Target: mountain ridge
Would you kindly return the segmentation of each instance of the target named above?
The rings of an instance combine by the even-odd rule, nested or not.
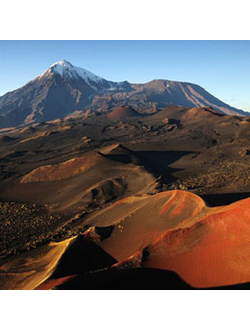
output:
[[[148,112],[157,111],[157,108],[169,105],[176,105],[188,107],[201,107],[208,106],[223,113],[233,115],[248,115],[243,110],[237,109],[223,102],[209,93],[205,89],[198,85],[187,82],[180,82],[161,79],[155,79],[149,82],[137,84],[126,82],[128,81],[116,82],[110,81],[100,77],[86,70],[75,66],[64,59],[50,66],[46,71],[23,86],[0,97],[0,128],[13,127],[17,127],[65,117],[76,111],[109,112],[119,106],[130,106],[141,113]]]

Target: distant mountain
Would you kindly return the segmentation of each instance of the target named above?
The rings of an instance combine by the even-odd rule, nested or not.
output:
[[[159,107],[165,107],[168,105],[174,105],[186,107],[205,107],[209,106],[220,112],[231,115],[247,115],[249,114],[241,110],[233,107],[223,102],[206,91],[205,89],[198,85],[186,82],[178,82],[167,80],[154,80],[144,84],[135,84],[131,85],[133,92],[129,92],[127,96],[131,96],[131,99],[140,99],[145,98],[148,102],[155,103]]]
[[[6,94],[0,98],[0,127],[16,126],[55,119],[64,117],[73,111],[83,109],[86,105],[91,103],[92,95],[99,94],[104,91],[112,90],[120,90],[126,87],[127,83],[114,83],[101,78],[83,69],[75,67],[68,62],[63,60],[53,65],[46,71],[42,74],[22,87],[12,92]]]
[[[149,112],[156,111],[156,107],[164,107],[170,104],[188,107],[200,107],[209,106],[223,113],[234,115],[247,115],[244,111],[232,107],[213,96],[200,86],[194,84],[182,82],[177,82],[166,80],[156,80],[143,84],[132,84],[126,81],[120,82],[114,82],[106,80],[84,69],[79,68],[64,60],[54,64],[42,74],[17,90],[8,93],[0,97],[0,128],[13,127],[46,121],[65,117],[76,111],[109,111],[120,106],[124,107],[131,106],[136,110],[140,112]]]

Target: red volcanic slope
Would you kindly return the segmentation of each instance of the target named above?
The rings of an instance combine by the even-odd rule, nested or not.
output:
[[[170,191],[153,195],[137,196],[126,198],[101,211],[96,215],[89,218],[88,225],[103,227],[111,228],[108,235],[98,239],[98,232],[90,228],[85,235],[86,239],[92,239],[106,252],[119,262],[111,267],[119,268],[134,268],[138,267],[155,268],[173,271],[179,275],[184,281],[194,287],[200,288],[222,286],[250,282],[250,198],[239,201],[226,206],[210,208],[206,206],[201,198],[191,193],[183,191]],[[51,282],[47,287],[54,287],[67,279],[63,273],[57,283]],[[91,236],[91,229],[95,235]]]
[[[189,228],[181,229],[168,233],[148,247],[149,258],[145,262],[144,266],[172,270],[176,272],[188,283],[195,287],[210,287],[250,282],[250,199],[246,199],[222,208],[213,214],[202,217],[199,222]]]
[[[129,266],[142,267],[153,267],[173,271],[180,275],[184,281],[195,287],[209,287],[250,282],[250,199],[242,200],[227,206],[211,208],[207,207],[201,198],[193,194],[183,191],[169,191],[152,196],[132,197],[124,199],[89,219],[89,225],[100,226],[114,226],[112,233],[109,237],[98,243],[104,250],[125,266],[123,260],[128,260]]]
[[[154,195],[134,196],[121,200],[94,215],[89,217],[85,224],[91,227],[99,227],[114,226],[112,234],[107,238],[98,243],[104,250],[115,258],[118,262],[122,262],[135,253],[141,250],[169,231],[183,227],[187,227],[196,222],[202,212],[209,210],[206,206],[203,200],[196,195],[182,191],[175,190]]]
[[[131,117],[137,117],[141,115],[135,110],[131,107],[130,106],[128,107],[119,107],[115,108],[112,112],[107,115],[108,118],[111,119],[121,119]]]
[[[194,287],[200,288],[220,286],[250,282],[250,198],[229,205],[211,209],[207,209],[192,226],[169,231],[162,235],[145,249],[136,253],[125,262],[117,266],[119,267],[129,266],[142,267],[150,267],[169,270],[176,272],[183,280]],[[189,207],[187,202],[182,211]]]

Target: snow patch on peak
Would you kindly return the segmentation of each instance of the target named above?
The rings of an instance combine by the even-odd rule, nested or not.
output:
[[[68,80],[74,80],[83,79],[93,90],[97,91],[101,89],[109,91],[122,90],[124,89],[124,82],[114,82],[106,80],[82,68],[74,66],[68,61],[63,59],[57,62],[50,66],[48,70],[35,79],[41,79],[45,76],[49,76],[52,74],[57,74]]]
[[[50,69],[51,69],[55,72],[60,74],[61,75],[65,74],[64,73],[65,70],[66,72],[73,69],[73,65],[67,61],[66,60],[62,60],[60,61],[59,61],[55,63],[51,66],[50,65]]]
[[[93,85],[93,82],[99,84],[97,83],[101,83],[105,81],[104,79],[82,68],[74,66],[69,62],[65,60],[60,60],[62,61],[57,62],[50,67],[51,70],[55,73],[59,74],[64,77],[66,78],[73,79],[81,78],[85,80],[85,82],[89,85]]]
[[[69,62],[66,60],[62,59],[62,60],[57,62],[52,65],[52,67],[56,65],[65,66],[69,67],[73,67],[73,65]]]
[[[61,60],[53,64],[49,69],[53,71],[55,73],[60,74],[60,75],[65,77],[72,78],[74,75],[74,68],[72,64],[65,60]]]

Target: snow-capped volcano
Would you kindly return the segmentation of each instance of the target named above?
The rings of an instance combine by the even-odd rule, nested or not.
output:
[[[94,96],[103,94],[107,92],[118,92],[130,90],[130,84],[127,82],[114,82],[106,80],[84,69],[75,66],[66,60],[62,60],[50,66],[44,73],[43,73],[22,87],[6,94],[0,98],[0,128],[12,126],[20,126],[20,125],[62,118],[77,110],[82,110],[92,103]]]
[[[13,127],[22,125],[63,118],[76,111],[106,111],[111,110],[118,106],[132,106],[136,111],[141,112],[149,110],[158,107],[164,107],[170,104],[188,107],[200,107],[209,106],[223,113],[235,115],[247,115],[243,111],[232,107],[216,98],[201,87],[195,84],[165,80],[154,80],[150,82],[142,84],[131,84],[126,81],[122,82],[117,82],[109,81],[94,74],[82,68],[73,65],[66,60],[62,60],[53,64],[43,73],[22,87],[14,91],[8,93],[0,97],[0,128]]]
[[[47,75],[51,73],[57,74],[66,79],[70,80],[74,80],[83,79],[87,85],[88,84],[93,90],[97,91],[101,89],[108,90],[116,90],[114,89],[122,90],[123,88],[124,82],[114,82],[106,80],[94,74],[87,70],[80,67],[77,67],[73,65],[69,62],[65,60],[62,60],[57,62],[50,66],[50,68],[44,73],[41,76]]]
[[[66,78],[72,79],[71,78],[77,79],[79,77],[85,80],[86,82],[91,81],[100,82],[104,80],[104,79],[82,68],[74,66],[69,62],[65,60],[61,60],[52,65],[49,69],[50,70],[51,70],[55,73],[57,73]]]

